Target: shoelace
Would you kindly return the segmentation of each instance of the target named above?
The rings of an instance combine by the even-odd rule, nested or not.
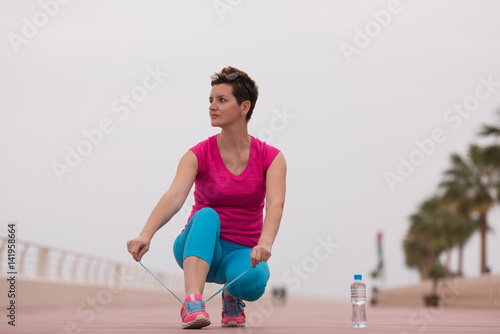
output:
[[[241,314],[239,314],[243,309],[246,305],[245,304],[241,299],[235,298],[234,297],[233,301],[228,301],[224,300],[223,312],[228,316],[238,316]]]
[[[185,303],[186,305],[186,310],[184,313],[188,312],[192,313],[202,311],[204,310],[204,307],[203,302],[195,300],[193,301],[192,301]]]
[[[182,304],[184,304],[184,302],[164,284],[147,268],[140,262],[138,262],[142,267],[160,283],[167,290]],[[251,269],[252,268],[248,268],[247,270],[242,273],[230,282],[225,284],[222,288],[215,293],[209,298],[205,301],[205,303],[212,299],[214,297],[228,286],[229,286],[241,277]]]

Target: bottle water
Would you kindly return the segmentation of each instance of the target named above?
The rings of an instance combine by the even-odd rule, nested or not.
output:
[[[367,321],[365,309],[366,297],[366,286],[364,282],[362,282],[362,275],[354,275],[354,281],[351,285],[351,292],[352,314],[352,320],[351,318],[352,327],[357,328],[365,328],[367,325]]]

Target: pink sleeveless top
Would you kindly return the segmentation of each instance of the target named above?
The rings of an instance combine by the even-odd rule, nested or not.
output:
[[[262,230],[264,201],[266,192],[266,172],[280,150],[252,136],[249,160],[246,168],[240,175],[236,176],[227,169],[221,157],[217,143],[216,136],[212,136],[191,148],[198,160],[198,170],[196,178],[194,195],[195,201],[188,222],[197,211],[205,207],[210,207],[218,213],[221,223],[220,239],[243,245],[253,247],[257,244]]]

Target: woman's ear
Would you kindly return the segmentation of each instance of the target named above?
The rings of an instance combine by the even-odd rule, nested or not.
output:
[[[251,102],[247,100],[248,101],[245,101],[240,105],[241,109],[240,115],[246,117],[246,115],[249,111],[251,104]]]

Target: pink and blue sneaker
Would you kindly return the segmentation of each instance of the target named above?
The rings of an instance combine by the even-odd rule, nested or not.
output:
[[[225,297],[223,291],[222,296],[223,305],[222,314],[222,318],[221,323],[222,327],[241,327],[245,326],[245,315],[244,311],[245,303],[241,299],[232,297]]]
[[[210,319],[208,314],[205,310],[205,306],[200,294],[191,294],[186,297],[181,310],[182,323],[183,329],[194,329],[201,328],[207,326],[211,324]]]

